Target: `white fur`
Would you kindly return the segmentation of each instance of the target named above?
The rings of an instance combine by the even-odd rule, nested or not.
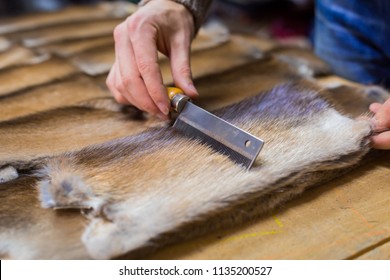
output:
[[[7,167],[0,168],[0,183],[2,183],[10,181],[15,179],[19,176],[17,171],[14,167],[10,166],[5,166]]]

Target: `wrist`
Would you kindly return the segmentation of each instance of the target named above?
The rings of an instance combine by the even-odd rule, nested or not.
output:
[[[143,0],[137,5],[141,6],[145,6],[147,3],[155,1],[162,1],[166,2],[167,1],[174,2],[183,6],[187,9],[192,16],[194,25],[195,35],[203,23],[203,22],[206,17],[207,12],[212,1],[213,0]]]

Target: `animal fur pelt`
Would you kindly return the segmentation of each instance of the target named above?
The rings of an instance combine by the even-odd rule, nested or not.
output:
[[[99,48],[107,46],[113,46],[114,42],[112,34],[108,36],[104,36],[93,38],[84,39],[67,41],[55,43],[38,48],[44,51],[48,52],[63,58],[68,58],[82,52],[95,49],[95,48]]]
[[[68,23],[83,22],[90,21],[95,22],[99,20],[110,18],[122,18],[136,11],[136,5],[130,3],[120,2],[116,2],[114,3],[103,3],[93,7],[89,6],[75,6],[64,9],[60,11],[48,13],[39,13],[1,20],[0,23],[0,34],[12,34],[23,31],[34,30],[50,26],[60,25]]]
[[[252,44],[244,39],[237,35],[238,36],[231,36],[229,41],[225,43],[217,44],[207,49],[200,49],[192,54],[191,61],[191,66],[193,77],[199,77],[218,72],[240,65],[244,65],[244,64],[262,57],[262,52]],[[112,46],[106,46],[92,51],[88,51],[77,55],[72,58],[72,62],[80,68],[86,74],[94,76],[106,73],[109,71],[115,59],[115,54]],[[169,62],[166,60],[161,60],[160,66],[164,82],[168,84],[173,83]],[[229,59],[225,59],[228,55]]]
[[[0,53],[5,51],[9,49],[12,45],[12,44],[8,39],[4,37],[0,37]]]
[[[114,50],[114,41],[111,33],[110,36],[106,36],[94,38],[85,39],[73,41],[65,41],[56,43],[42,47],[41,49],[46,52],[52,53],[61,57],[70,57],[82,52],[93,49],[111,45],[112,47],[112,53]],[[213,47],[217,46],[228,41],[229,39],[229,33],[224,26],[215,23],[215,24],[201,28],[198,33],[191,46],[191,52],[203,50]],[[1,49],[1,37],[0,39],[0,51]]]
[[[269,55],[264,58],[217,73],[215,73],[196,79],[195,83],[201,97],[193,102],[208,110],[214,110],[238,102],[247,97],[256,95],[260,92],[269,90],[276,86],[287,82],[291,82],[303,79],[296,71],[296,70],[289,65],[277,60]]]
[[[153,118],[147,117],[140,111],[134,107],[120,105],[111,98],[98,98],[86,101],[77,105],[54,109],[27,116],[0,122],[0,171],[2,167],[12,166],[18,170],[22,170],[29,169],[39,164],[47,157],[68,151],[75,151],[92,144],[101,143],[114,139],[141,132],[149,127],[155,127],[164,125],[165,124]]]
[[[282,61],[290,65],[296,69],[296,71],[304,77],[315,77],[320,76],[327,75],[331,74],[331,70],[329,66],[323,61],[319,58],[309,49],[299,47],[283,46],[279,46],[269,51],[268,54],[272,55],[277,59]]]
[[[85,220],[77,211],[49,211],[40,207],[38,197],[38,192],[35,186],[37,179],[30,176],[26,176],[7,183],[0,184],[0,198],[2,202],[0,205],[0,259],[84,259],[89,258],[85,248],[80,239],[80,236],[83,232]]]
[[[0,97],[19,91],[27,89],[36,86],[55,81],[56,80],[65,78],[74,74],[78,72],[76,68],[68,62],[57,58],[53,58],[49,60],[41,63],[40,64],[23,66],[7,69],[0,71]]]
[[[29,47],[38,47],[57,42],[69,40],[92,38],[100,36],[108,35],[112,34],[115,27],[123,21],[123,19],[109,19],[111,20],[97,21],[88,22],[82,23],[70,23],[58,26],[52,26],[37,30],[19,33],[11,35],[9,36],[14,40],[20,40],[24,46]]]
[[[371,130],[369,122],[363,119],[356,120],[341,115],[317,94],[318,89],[309,85],[292,83],[280,86],[213,113],[265,140],[265,146],[251,171],[247,171],[231,162],[228,158],[214,152],[207,146],[185,138],[171,128],[153,128],[139,134],[88,147],[76,152],[67,153],[47,159],[45,166],[38,172],[40,177],[39,188],[41,205],[46,208],[74,208],[87,209],[86,214],[90,221],[81,239],[91,257],[104,259],[119,256],[152,243],[158,244],[158,238],[193,223],[202,228],[193,231],[198,233],[225,225],[216,223],[208,223],[210,217],[216,214],[246,203],[258,204],[257,213],[263,212],[303,191],[307,187],[327,178],[337,175],[340,170],[355,165],[369,149],[368,140]],[[240,220],[246,215],[239,215]]]
[[[4,52],[0,52],[0,70],[10,67],[14,66],[34,64],[40,63],[50,58],[50,56],[48,53],[35,51],[27,48],[15,45]]]
[[[8,95],[0,98],[0,121],[9,120],[13,118],[20,117],[43,111],[65,106],[74,105],[80,102],[95,98],[107,97],[111,96],[109,92],[103,88],[99,86],[92,80],[88,77],[82,76],[73,76],[59,82],[55,82],[50,84]]]

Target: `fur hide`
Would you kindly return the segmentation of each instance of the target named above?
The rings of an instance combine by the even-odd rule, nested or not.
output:
[[[16,34],[11,37],[15,40],[20,40],[24,46],[29,47],[29,48],[42,46],[62,41],[71,40],[90,38],[112,34],[114,28],[124,20],[122,19],[109,19],[111,20],[97,21],[88,22],[82,23],[69,23],[65,25],[56,26],[52,26],[37,30],[26,32]]]
[[[0,54],[0,70],[4,69],[9,67],[22,65],[37,64],[47,60],[50,58],[50,54],[43,52],[38,52],[21,46],[15,45],[6,51],[1,53]]]
[[[0,37],[0,53],[5,51],[9,49],[12,45],[12,44],[8,39],[4,37]]]
[[[47,208],[76,208],[85,209],[90,222],[81,238],[91,257],[104,259],[118,256],[140,248],[166,234],[197,221],[204,231],[209,230],[207,220],[214,214],[248,202],[259,201],[263,202],[256,212],[263,212],[301,192],[307,187],[324,179],[324,174],[329,178],[328,171],[335,171],[355,165],[368,150],[368,139],[371,129],[368,121],[351,119],[341,115],[317,94],[318,90],[306,84],[286,84],[215,112],[220,117],[264,139],[266,143],[252,170],[248,172],[225,157],[214,152],[210,148],[195,141],[184,138],[170,128],[154,128],[139,134],[88,147],[77,152],[67,153],[48,159],[46,164],[39,172],[40,179],[39,186],[41,205]],[[224,225],[218,224],[211,227],[219,227]]]
[[[328,75],[331,73],[331,69],[326,63],[316,56],[313,52],[308,49],[296,47],[276,47],[270,51],[269,54],[281,61],[290,65],[300,74],[305,77],[315,77],[319,76]]]
[[[55,81],[56,80],[65,78],[74,74],[78,72],[76,68],[66,61],[54,58],[39,64],[17,67],[9,69],[5,69],[8,71],[0,71],[0,97],[19,91],[27,89],[36,86]]]
[[[203,49],[203,51],[197,51],[192,54],[192,61],[191,65],[193,77],[196,78],[209,74],[223,71],[249,62],[261,58],[262,54],[260,50],[240,36],[230,36],[230,40],[226,42],[221,42],[208,49]],[[72,62],[86,74],[94,76],[106,73],[109,71],[115,59],[115,54],[112,46],[107,46],[95,50],[79,54],[72,58]],[[161,70],[164,82],[168,84],[173,82],[171,75],[170,65],[168,60],[163,59],[160,63]],[[229,55],[229,59],[225,58]]]
[[[0,98],[0,121],[10,120],[10,119],[24,116],[43,111],[65,106],[74,105],[80,102],[95,98],[106,97],[111,96],[109,92],[100,87],[92,80],[84,76],[72,76],[71,78],[63,80],[59,82],[55,82],[48,85],[35,88],[23,91]]]
[[[46,52],[52,53],[61,57],[67,58],[86,51],[107,46],[111,46],[113,51],[114,40],[112,35],[100,37],[85,39],[73,41],[66,41],[55,43],[39,48]],[[224,26],[215,23],[215,24],[201,28],[198,33],[191,46],[191,52],[195,52],[218,46],[219,45],[225,43],[229,40],[229,33]],[[0,40],[0,51],[1,49],[1,38]],[[160,55],[160,57],[166,57],[161,55]]]
[[[84,102],[76,106],[71,106],[50,110],[32,115],[10,120],[4,122],[0,122],[0,168],[9,165],[22,170],[28,169],[41,163],[42,158],[55,155],[67,151],[75,151],[92,144],[100,143],[117,138],[138,133],[150,127],[154,127],[163,125],[163,123],[157,121],[153,118],[146,117],[142,112],[135,108],[130,106],[126,107],[118,104],[111,98],[99,98]]]
[[[129,3],[122,2],[116,3],[104,3],[91,8],[91,6],[80,6],[70,7],[57,12],[45,13],[37,13],[20,17],[5,19],[0,21],[0,34],[14,34],[22,31],[35,30],[50,26],[61,25],[69,23],[95,21],[110,18],[122,18],[136,11],[136,5]]]
[[[80,236],[84,228],[85,220],[77,211],[48,211],[39,206],[38,192],[35,187],[36,179],[30,176],[26,177],[22,177],[11,182],[0,184],[0,198],[2,202],[0,205],[0,259],[84,259],[89,258],[84,246],[81,242]]]

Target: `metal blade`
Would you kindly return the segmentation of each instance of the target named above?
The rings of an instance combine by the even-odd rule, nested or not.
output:
[[[257,157],[264,143],[264,141],[221,119],[216,116],[189,102],[188,101],[184,108],[180,113],[173,126],[175,128],[188,137],[201,140],[201,142],[207,144],[219,153],[226,155],[235,162],[242,165],[248,169],[250,169]]]

